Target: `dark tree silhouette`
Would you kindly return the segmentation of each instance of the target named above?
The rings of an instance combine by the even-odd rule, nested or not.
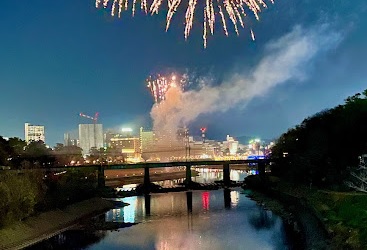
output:
[[[272,151],[272,156],[280,159],[278,163],[272,167],[273,173],[279,176],[287,178],[294,181],[301,181],[305,183],[314,183],[318,185],[340,186],[349,174],[349,166],[358,166],[358,156],[367,152],[367,89],[362,94],[358,93],[345,99],[345,103],[331,109],[321,111],[313,116],[305,119],[301,124],[289,130],[278,139]]]

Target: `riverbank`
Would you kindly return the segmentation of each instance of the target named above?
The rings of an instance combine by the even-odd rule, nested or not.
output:
[[[366,226],[367,218],[367,195],[353,192],[337,192],[308,187],[303,185],[286,182],[273,177],[269,177],[268,189],[262,189],[257,185],[262,183],[256,177],[251,177],[246,180],[250,187],[255,185],[254,189],[259,190],[268,197],[278,199],[288,208],[299,214],[298,220],[306,234],[310,244],[315,240],[310,240],[306,233],[310,232],[313,236],[318,236],[320,240],[327,244],[323,247],[318,247],[313,249],[366,249],[367,243],[367,230]]]
[[[77,225],[79,221],[90,216],[103,212],[114,207],[113,203],[107,200],[100,198],[93,198],[65,207],[67,208],[61,210],[59,209],[50,211],[34,216],[30,217],[23,221],[15,223],[7,227],[0,230],[0,250],[9,249],[20,249],[31,245],[70,229]]]
[[[255,190],[252,194],[254,200],[262,204],[285,219],[285,221],[292,225],[294,231],[302,234],[302,237],[305,249],[330,249],[329,235],[325,226],[315,212],[315,210],[311,208],[306,199],[297,195],[297,193],[290,192],[282,188],[285,185],[280,185],[280,179],[270,178],[267,188],[263,189],[259,176],[249,176],[245,181],[248,188]]]

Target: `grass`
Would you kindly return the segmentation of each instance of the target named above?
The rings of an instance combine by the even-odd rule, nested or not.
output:
[[[331,236],[331,245],[332,249],[367,249],[367,194],[352,192],[337,192],[325,190],[321,190],[314,187],[312,188],[303,185],[286,182],[273,177],[270,177],[269,179],[274,189],[281,191],[279,192],[287,193],[293,196],[307,200],[308,204],[314,208],[314,212],[323,222]]]
[[[333,241],[335,246],[342,246],[348,249],[367,249],[367,195],[353,192],[338,192],[318,191],[313,194],[310,200],[312,204],[321,215],[325,218],[325,222],[333,236]]]

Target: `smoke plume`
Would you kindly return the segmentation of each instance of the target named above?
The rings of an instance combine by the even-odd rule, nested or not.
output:
[[[166,94],[166,100],[158,105],[154,105],[151,111],[151,116],[153,120],[153,130],[162,134],[166,134],[177,130],[178,128],[189,124],[201,115],[214,112],[224,112],[229,109],[239,105],[244,106],[255,97],[264,95],[276,86],[283,84],[291,80],[302,80],[305,76],[306,67],[319,53],[335,46],[340,41],[340,34],[330,31],[328,25],[321,25],[316,28],[306,30],[299,26],[297,26],[289,33],[276,40],[270,42],[265,46],[264,55],[257,65],[250,70],[248,74],[239,73],[233,74],[229,79],[225,80],[218,86],[202,85],[200,89],[194,90],[183,91],[179,88],[170,88]]]

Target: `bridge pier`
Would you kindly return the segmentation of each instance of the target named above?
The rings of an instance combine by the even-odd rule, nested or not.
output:
[[[192,175],[191,170],[191,164],[186,164],[186,179],[185,181],[186,187],[189,187],[192,181],[191,180]]]
[[[264,180],[265,178],[265,162],[259,161],[258,164],[258,172],[261,179]]]
[[[146,188],[150,186],[150,176],[149,167],[144,167],[144,187]]]
[[[223,192],[224,196],[224,205],[226,209],[230,209],[231,207],[231,195],[230,197],[231,190],[227,188],[224,188]]]
[[[105,181],[104,166],[100,165],[99,167],[98,165],[98,179],[97,177],[98,183],[98,188],[104,188],[105,186]]]
[[[146,216],[150,216],[151,214],[151,195],[149,194],[145,194],[144,196],[144,200],[145,212]]]
[[[187,203],[187,210],[190,215],[192,212],[193,207],[192,204],[193,206],[192,199],[192,193],[191,191],[187,191],[186,193]]]
[[[230,179],[230,168],[229,163],[224,163],[223,166],[223,182],[225,187],[229,187],[230,185],[231,180]]]

